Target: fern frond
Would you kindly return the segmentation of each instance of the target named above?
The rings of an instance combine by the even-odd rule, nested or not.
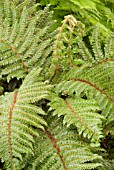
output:
[[[23,10],[24,7],[27,6],[27,8],[32,8],[35,4],[35,0],[23,0],[25,1],[21,0],[12,0],[13,2],[16,6],[19,11]]]
[[[88,49],[85,45],[86,44],[82,41],[84,40],[79,40],[78,44],[79,48],[79,51],[83,59],[84,60],[91,63],[94,63],[95,61],[94,57],[92,55]]]
[[[101,48],[101,44],[102,45],[100,41],[101,41],[100,36],[100,32],[99,34],[98,28],[95,28],[91,31],[93,31],[91,36],[90,39],[90,43],[92,47],[92,52],[89,51],[91,50],[87,48],[83,40],[81,38],[78,43],[79,49],[79,51],[83,59],[84,60],[93,64],[96,62],[98,62],[102,60],[106,59],[106,58],[103,53],[103,49]],[[111,45],[110,43],[110,47],[108,43],[108,45],[110,49]],[[106,51],[109,52],[106,50],[109,50],[105,48]],[[109,56],[108,57],[109,59]]]
[[[63,123],[68,125],[67,126],[73,125],[72,124],[76,126],[79,133],[79,134],[83,134],[83,136],[89,138],[87,139],[92,139],[91,141],[97,145],[98,144],[99,146],[99,140],[102,136],[102,131],[101,133],[102,127],[102,123],[101,119],[103,119],[103,116],[102,116],[97,113],[99,109],[95,100],[87,100],[79,98],[73,98],[63,99],[55,95],[52,100],[50,104],[50,110],[54,110],[53,113],[53,115],[57,115],[59,116],[64,115],[64,118]]]
[[[99,33],[98,28],[97,28],[93,30],[92,36],[90,41],[92,45],[95,59],[96,61],[100,61],[103,60],[104,56],[101,48],[101,43],[98,41],[102,40],[98,37],[100,37]]]
[[[114,46],[113,48],[114,44],[114,39],[113,35],[109,37],[106,39],[104,50],[105,52],[105,59],[112,58],[114,58],[113,55],[114,57]]]
[[[113,170],[114,168],[114,159],[110,160],[109,159],[105,159],[101,161],[103,166],[102,167],[98,167],[98,170]]]
[[[34,127],[44,129],[44,125],[46,126],[47,124],[43,118],[39,115],[43,115],[47,114],[41,109],[43,108],[37,107],[37,106],[33,103],[40,100],[48,95],[48,90],[51,86],[45,84],[47,83],[38,81],[38,76],[40,72],[40,70],[36,68],[35,67],[27,76],[24,81],[19,90],[11,93],[7,93],[4,95],[0,97],[0,125],[1,129],[0,136],[0,157],[5,164],[6,168],[8,168],[12,170],[16,169],[16,165],[18,167],[21,159],[22,162],[22,155],[30,154],[31,152],[33,155],[33,146],[32,146],[34,141],[33,137],[39,134],[36,132]],[[16,162],[18,162],[18,166],[17,164]]]
[[[69,13],[73,14],[76,18],[86,25],[87,28],[89,28],[94,25],[95,27],[96,25],[100,28],[100,32],[106,37],[109,33],[109,32],[113,32],[114,25],[113,4],[112,0],[111,2],[103,0],[102,1],[98,0],[66,0],[68,1],[64,0],[39,0],[40,4],[44,6],[49,3],[54,6],[53,7],[55,12],[54,15],[55,18],[58,18],[58,22],[58,26],[60,26],[60,22],[59,21],[63,20],[63,18],[65,15],[69,15]]]
[[[46,169],[50,170],[54,169],[63,170],[71,170],[78,169],[76,170],[92,169],[102,165],[98,164],[100,163],[92,163],[93,160],[101,159],[101,157],[96,154],[93,154],[90,149],[91,147],[84,142],[79,139],[77,134],[75,130],[69,129],[62,125],[62,123],[61,119],[56,117],[52,118],[52,116],[49,116],[47,122],[48,120],[49,128],[43,131],[39,131],[39,137],[37,137],[35,141],[34,148],[35,153],[34,157],[28,156],[28,161],[27,159],[28,164],[25,166],[25,170],[35,170],[39,169],[41,170]]]
[[[102,111],[102,115],[106,118],[106,124],[113,120],[114,118],[113,114],[114,110],[114,89],[113,91],[114,83],[114,68],[113,47],[113,36],[109,37],[108,38],[106,43],[102,44],[102,43],[99,37],[99,34],[97,29],[95,29],[90,40],[90,44],[92,45],[91,52],[90,51],[86,46],[84,42],[81,37],[78,44],[79,46],[80,47],[76,50],[81,54],[80,58],[80,64],[78,67],[78,58],[75,58],[72,63],[74,63],[77,65],[74,65],[66,70],[61,75],[60,71],[58,77],[56,72],[57,79],[55,80],[57,84],[55,90],[57,94],[60,94],[73,96],[73,92],[78,97],[82,97],[82,99],[84,95],[89,99],[95,99],[100,107]],[[57,62],[60,68],[63,68],[64,62],[63,58],[60,63],[58,59]]]
[[[0,11],[5,11],[2,16],[0,16],[2,22],[0,25],[0,67],[2,68],[1,73],[1,77],[6,75],[7,76],[8,74],[8,82],[12,78],[16,77],[17,79],[24,78],[25,78],[28,73],[30,72],[31,68],[39,65],[39,67],[44,65],[44,63],[52,51],[52,44],[53,38],[56,33],[56,31],[52,32],[50,30],[55,22],[51,21],[52,14],[53,13],[49,11],[49,6],[47,6],[44,10],[36,11],[36,5],[31,6],[34,8],[29,7],[29,3],[32,2],[27,0],[17,6],[14,5],[19,3],[17,1],[17,3],[4,0],[2,5]],[[23,10],[20,11],[19,8],[23,8],[22,7],[24,4]]]
[[[89,68],[90,67],[84,66],[86,67],[83,66],[79,68],[75,68],[69,71],[70,72],[66,74],[68,75],[63,76],[63,82],[59,83],[56,87],[56,91],[57,93],[70,94],[70,96],[74,92],[77,97],[82,96],[83,96],[83,92],[87,97],[89,99],[95,98],[99,105],[102,110],[102,115],[106,117],[107,118],[106,122],[108,123],[112,118],[113,121],[114,115],[113,117],[114,107],[114,89],[113,91],[114,83],[114,74],[113,76],[114,70],[114,63],[113,59],[108,59],[103,61],[102,60],[99,64]]]
[[[99,31],[98,28],[95,28],[91,31],[93,31],[91,36],[90,37],[90,44],[91,49],[87,48],[85,43],[81,38],[78,42],[78,50],[81,55],[81,58],[87,62],[88,62],[93,65],[96,63],[100,62],[109,58],[113,58],[114,51],[113,47],[114,41],[113,35],[108,36],[105,40],[101,38],[104,38],[101,36]]]

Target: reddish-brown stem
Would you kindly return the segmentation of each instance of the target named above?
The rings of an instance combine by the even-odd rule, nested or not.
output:
[[[92,131],[92,134],[93,132],[95,136],[96,134],[97,133],[90,128],[89,127],[82,119],[76,112],[72,107],[68,101],[66,100],[64,100],[67,106],[72,113],[80,122],[84,127],[87,127],[85,128],[90,130],[88,131]]]
[[[47,135],[51,142],[56,151],[59,156],[63,166],[64,170],[68,170],[66,166],[62,156],[60,152],[60,150],[56,142],[56,141],[53,136],[49,131],[45,130],[45,134]]]
[[[101,64],[105,62],[112,61],[114,61],[114,58],[109,58],[101,61],[99,61],[99,64]]]
[[[13,102],[10,108],[8,122],[8,138],[9,152],[12,163],[12,168],[13,166],[13,160],[12,149],[11,136],[11,130],[12,116],[14,107],[16,102],[17,96],[18,93],[16,91],[14,94]]]
[[[67,100],[64,100],[68,108],[70,109],[74,116],[76,116],[79,121],[85,126],[86,126],[84,122],[83,121],[80,116],[79,117],[77,113],[76,115],[76,113],[72,107],[70,105]]]
[[[112,98],[111,97],[106,94],[108,93],[106,93],[101,89],[91,82],[88,81],[83,79],[77,78],[73,80],[76,81],[84,82],[95,88],[95,89],[103,94],[112,102],[114,102]]]

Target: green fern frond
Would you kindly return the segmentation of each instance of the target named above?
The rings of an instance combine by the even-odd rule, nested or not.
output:
[[[102,119],[104,119],[103,116],[102,116],[98,114],[99,108],[96,103],[95,100],[87,100],[79,98],[73,98],[63,99],[54,95],[50,104],[50,110],[54,110],[53,113],[53,115],[57,115],[59,116],[64,115],[64,117],[63,124],[67,124],[67,126],[74,125],[76,126],[79,133],[79,134],[83,134],[84,137],[86,137],[92,141],[95,145],[99,145],[99,140],[102,136]]]
[[[113,35],[109,37],[106,39],[104,50],[105,52],[105,59],[110,58],[114,58],[113,55],[114,57],[114,46],[113,48],[114,44],[114,39]]]
[[[101,45],[102,45],[100,41],[101,41],[100,34],[98,30],[98,28],[95,28],[91,31],[93,31],[92,34],[90,38],[90,43],[92,47],[92,52],[90,52],[90,51],[86,46],[83,40],[81,38],[78,43],[79,49],[79,51],[83,59],[86,61],[95,64],[93,63],[98,62],[102,60],[106,59],[106,56],[104,56],[103,52],[103,48],[102,50]],[[105,53],[107,53],[109,49],[108,48],[107,49],[105,44],[105,48],[104,50],[106,50]],[[106,44],[110,47],[109,48],[111,48],[111,44],[109,45],[110,44]],[[109,58],[109,54],[107,57]],[[108,38],[107,39],[108,41]],[[110,51],[111,53],[111,50]]]
[[[101,157],[96,154],[93,154],[90,149],[91,147],[84,142],[79,139],[77,134],[75,130],[66,128],[66,127],[62,125],[62,121],[56,117],[52,118],[50,115],[47,120],[47,121],[49,125],[48,129],[47,129],[43,131],[38,131],[39,135],[35,140],[34,148],[35,154],[34,156],[28,156],[27,162],[28,162],[24,169],[27,170],[35,170],[39,169],[41,170],[46,169],[50,170],[54,169],[61,170],[72,170],[77,169],[75,170],[93,169],[99,166],[101,166],[101,164],[97,163],[92,163],[93,160],[101,159]]]
[[[114,75],[113,77],[114,69],[114,61],[110,59],[106,59],[97,65],[93,66],[94,67],[83,66],[79,68],[75,68],[69,71],[70,72],[66,74],[68,75],[63,76],[63,82],[59,83],[56,87],[56,91],[57,93],[70,94],[70,96],[74,92],[77,97],[83,97],[84,93],[86,95],[88,99],[93,99],[94,97],[98,103],[98,104],[102,110],[102,115],[107,119],[106,121],[107,123],[112,120],[114,119],[113,113],[114,111],[114,89],[113,91],[114,83]]]
[[[81,55],[83,59],[84,60],[91,63],[94,63],[95,61],[94,57],[92,55],[88,49],[85,45],[85,44],[82,39],[80,40],[79,40],[78,44],[79,48],[79,52]]]
[[[31,7],[32,9],[35,4],[35,0],[23,0],[25,1],[21,0],[12,0],[13,2],[16,6],[19,11],[23,10],[23,9],[26,5],[28,9],[29,8],[30,9]],[[37,5],[38,5],[38,4],[37,3]]]
[[[98,29],[99,28],[95,28],[91,31],[93,31],[91,37],[90,35],[90,40],[91,50],[86,47],[85,43],[81,38],[78,43],[79,52],[81,55],[82,59],[89,63],[94,65],[94,64],[110,58],[113,58],[114,52],[114,47],[113,49],[114,41],[113,35],[108,36],[106,39],[107,40],[102,40],[101,41],[100,33]],[[104,41],[104,45],[103,42],[103,41]]]
[[[31,6],[33,7],[32,9],[28,7],[28,3],[32,2],[27,0],[20,4],[22,6],[26,3],[26,7],[25,4],[22,11],[18,10],[19,6],[15,6],[15,3],[5,0],[4,0],[1,6],[0,7],[0,11],[5,11],[0,18],[3,21],[0,25],[0,66],[2,70],[1,71],[1,77],[6,75],[7,76],[8,74],[7,80],[10,81],[10,79],[16,77],[17,79],[21,78],[25,78],[26,75],[30,72],[31,68],[39,65],[39,67],[44,65],[49,55],[51,54],[52,50],[52,45],[53,37],[56,33],[56,31],[52,32],[50,30],[55,22],[51,21],[52,14],[53,13],[49,11],[49,6],[47,6],[44,10],[36,11],[36,5]]]
[[[114,159],[110,160],[109,159],[105,159],[101,161],[103,165],[103,167],[98,167],[98,170],[113,170],[114,168]]]
[[[57,83],[55,90],[57,94],[61,93],[64,95],[73,95],[74,92],[77,97],[82,97],[82,99],[84,95],[89,99],[95,99],[100,107],[102,111],[102,115],[106,118],[106,124],[113,120],[114,118],[113,114],[114,112],[114,89],[113,91],[114,83],[114,60],[113,56],[114,52],[113,47],[113,36],[107,38],[106,42],[103,45],[99,36],[98,30],[96,29],[95,28],[92,35],[90,41],[91,46],[92,44],[91,53],[90,50],[86,46],[82,38],[80,39],[77,48],[78,46],[80,47],[76,49],[81,55],[79,60],[77,56],[73,59],[72,63],[72,67],[67,67],[67,71],[57,72],[57,68],[54,76],[57,78],[52,80]],[[59,60],[55,61],[55,67],[59,66],[60,69],[63,69],[65,62],[64,64],[64,59]],[[61,51],[61,55],[66,53],[62,53],[62,49],[60,48],[58,49]],[[80,61],[80,64],[77,62]],[[59,40],[57,40],[58,42],[59,44]]]
[[[96,61],[100,61],[103,60],[104,56],[100,45],[102,44],[98,41],[102,40],[100,38],[99,32],[97,27],[96,29],[93,30],[92,36],[90,41],[92,45],[95,59]]]
[[[34,136],[38,135],[38,134],[35,130],[36,126],[38,128],[44,129],[44,125],[46,126],[47,124],[43,118],[39,115],[43,115],[47,114],[41,109],[43,108],[37,107],[37,106],[33,103],[40,100],[48,95],[48,90],[50,87],[50,85],[48,85],[44,82],[42,82],[38,81],[38,75],[39,75],[41,70],[40,70],[36,68],[30,72],[25,79],[25,80],[19,89],[20,90],[11,93],[7,93],[4,95],[0,97],[0,126],[1,130],[0,135],[0,157],[5,164],[5,167],[12,170],[17,169],[15,168],[19,166],[20,161],[22,161],[22,155],[30,154],[31,152],[33,155],[33,148]]]

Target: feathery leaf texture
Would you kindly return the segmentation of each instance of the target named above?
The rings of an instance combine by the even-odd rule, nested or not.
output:
[[[25,170],[34,170],[40,169],[41,170],[45,169],[52,170],[56,169],[61,170],[72,170],[77,169],[75,170],[93,169],[99,166],[101,166],[100,163],[92,163],[92,161],[97,159],[101,159],[101,157],[96,154],[91,153],[91,148],[86,142],[80,141],[77,134],[75,130],[71,129],[69,129],[65,126],[63,127],[61,119],[56,117],[49,116],[47,121],[49,125],[49,126],[46,130],[42,131],[38,131],[39,135],[40,136],[36,138],[36,141],[34,147],[35,155],[32,157],[28,157],[28,161],[27,169],[25,167]]]
[[[105,159],[101,161],[103,165],[102,167],[99,167],[96,169],[101,170],[113,170],[114,168],[114,159],[108,160],[110,159]]]
[[[22,84],[19,89],[12,92],[7,92],[3,95],[0,96],[0,126],[1,130],[0,135],[0,157],[2,162],[4,162],[4,166],[7,170],[36,169],[44,170],[45,169],[51,170],[56,169],[64,170],[85,169],[93,169],[102,165],[97,162],[101,157],[95,153],[94,147],[98,149],[100,145],[100,141],[103,136],[103,127],[114,120],[114,63],[113,35],[109,38],[106,39],[106,43],[102,44],[98,30],[96,28],[90,38],[90,42],[91,48],[86,47],[83,38],[83,24],[75,19],[72,15],[66,16],[61,27],[59,29],[59,33],[57,34],[54,46],[53,45],[53,38],[57,31],[51,32],[50,30],[53,25],[53,20],[51,23],[52,12],[49,12],[49,5],[44,10],[36,11],[37,6],[30,0],[18,0],[14,1],[4,0],[0,2],[0,64],[1,78],[7,78],[7,82],[13,78],[22,79]],[[42,101],[47,105],[43,111],[43,104],[39,105]],[[48,117],[47,113],[52,115]],[[94,153],[91,152],[93,148]],[[52,57],[49,56],[53,53]],[[76,35],[76,41],[74,38]],[[48,128],[44,128],[48,125]]]
[[[107,124],[111,121],[114,120],[114,56],[114,51],[113,46],[114,40],[113,36],[111,36],[110,40],[108,36],[107,41],[106,43],[105,41],[104,47],[105,48],[101,47],[100,36],[97,28],[95,28],[90,38],[91,47],[92,49],[91,50],[87,48],[82,38],[79,40],[78,45],[76,50],[78,51],[78,56],[80,53],[80,59],[75,57],[72,62],[72,65],[64,71],[63,66],[64,68],[64,60],[60,61],[60,58],[57,63],[53,63],[53,60],[52,63],[56,65],[55,66],[54,68],[58,67],[55,72],[53,76],[54,81],[52,82],[56,81],[55,89],[55,93],[59,94],[68,95],[72,96],[75,92],[75,96],[79,98],[79,97],[83,98],[85,95],[88,100],[89,100],[93,99],[97,101],[99,107],[102,112],[102,116],[106,117],[105,118],[104,123]],[[65,54],[65,52],[63,53],[61,48],[59,48],[59,50],[61,54],[61,56]],[[58,68],[58,70],[63,69],[61,74],[60,70],[58,75],[57,75],[57,70]],[[55,75],[55,80],[54,78]]]
[[[19,90],[14,92],[8,93],[0,97],[0,130],[1,128],[0,137],[0,156],[3,162],[5,161],[6,167],[12,170],[12,169],[16,169],[16,163],[18,168],[20,159],[22,162],[22,155],[33,153],[33,147],[32,145],[34,141],[34,136],[39,134],[35,131],[34,127],[44,129],[44,124],[46,127],[47,123],[45,121],[40,115],[44,115],[46,114],[41,108],[34,105],[34,102],[41,100],[42,98],[46,98],[48,94],[48,90],[50,87],[50,85],[48,85],[44,82],[41,82],[37,81],[37,77],[42,69],[38,69],[34,68],[26,77],[25,80]]]
[[[65,15],[69,15],[69,13],[73,13],[74,17],[76,18],[86,25],[87,28],[89,28],[94,25],[94,26],[97,25],[100,29],[100,30],[104,36],[108,35],[108,33],[112,31],[114,29],[114,25],[113,4],[113,0],[92,0],[55,0],[39,0],[39,1],[43,6],[47,4],[49,4],[53,5],[54,11],[54,16],[59,20],[63,20],[63,16]],[[60,24],[61,23],[57,24],[60,25]]]
[[[102,111],[102,115],[107,119],[106,121],[107,123],[114,119],[114,114],[113,116],[114,110],[114,61],[110,59],[109,60],[107,59],[96,65],[92,67],[87,66],[78,68],[74,68],[67,73],[68,74],[62,77],[63,81],[60,82],[56,87],[56,92],[59,93],[67,94],[72,95],[75,91],[75,95],[78,97],[82,97],[84,94],[88,97],[86,98],[90,99],[90,100],[94,98],[98,103],[98,104]]]
[[[50,104],[50,110],[54,110],[53,113],[53,115],[57,115],[59,116],[63,115],[64,117],[63,124],[67,124],[68,128],[71,125],[75,125],[79,134],[83,134],[84,137],[90,139],[91,139],[91,145],[98,145],[99,147],[99,140],[102,136],[102,122],[101,120],[105,118],[97,113],[99,109],[95,100],[87,100],[79,98],[73,98],[63,99],[59,97],[55,96],[54,95],[52,101]]]
[[[3,0],[3,2],[1,2],[0,9],[1,12],[0,19],[0,60],[1,76],[8,75],[7,78],[8,81],[12,78],[16,77],[17,79],[21,78],[25,78],[26,76],[32,68],[38,65],[39,65],[39,67],[43,66],[46,61],[52,50],[52,43],[53,37],[56,33],[56,31],[52,32],[49,31],[52,27],[55,21],[51,21],[52,14],[53,13],[49,11],[49,4],[44,10],[40,10],[37,12],[36,8],[38,8],[36,4],[29,7],[31,0],[27,0],[21,3],[17,2],[13,2],[8,0]],[[17,6],[14,5],[16,4]]]
[[[90,51],[86,46],[83,40],[81,38],[78,43],[79,49],[79,51],[82,57],[82,59],[90,63],[94,63],[93,64],[103,61],[101,60],[107,60],[105,59],[111,60],[109,59],[114,58],[113,55],[114,57],[114,47],[113,49],[114,41],[114,35],[111,35],[104,40],[104,50],[102,46],[102,44],[103,46],[102,41],[100,37],[102,37],[99,31],[98,27],[96,27],[92,32],[92,34],[90,38],[90,43],[92,47],[92,54]]]

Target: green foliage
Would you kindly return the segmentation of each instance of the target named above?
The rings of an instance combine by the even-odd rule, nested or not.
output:
[[[114,119],[114,93],[113,89],[114,85],[114,52],[113,45],[114,41],[113,36],[107,38],[106,40],[102,39],[98,29],[92,30],[92,35],[90,35],[90,44],[89,49],[86,45],[83,39],[84,33],[79,29],[83,28],[83,24],[82,27],[74,18],[74,24],[69,23],[69,20],[73,21],[72,15],[67,17],[66,17],[56,37],[53,56],[52,59],[52,63],[50,67],[50,71],[49,76],[53,84],[56,83],[54,90],[50,98],[51,101],[49,105],[51,106],[49,109],[53,111],[53,115],[64,116],[63,123],[68,126],[73,125],[77,128],[78,133],[91,140],[91,145],[97,147],[101,143],[99,139],[103,138],[102,133],[102,128],[106,129],[105,130],[105,134],[111,133],[113,136],[113,125],[109,130],[110,124]],[[77,36],[74,44],[74,35]],[[71,39],[67,36],[72,34]],[[73,29],[74,33],[71,31],[72,27]],[[70,51],[68,50],[70,43]],[[77,28],[73,28],[72,25],[73,25]],[[104,165],[105,170],[107,166]],[[109,162],[107,158],[107,162]],[[69,57],[72,56],[72,58]]]
[[[114,10],[113,12],[114,2],[111,0],[107,0],[109,1],[104,0],[100,1],[102,0],[67,0],[39,0],[40,4],[44,6],[47,4],[51,4],[53,9],[55,12],[54,17],[60,21],[64,19],[62,18],[66,15],[72,14],[79,20],[83,22],[86,26],[86,27],[96,25],[100,28],[100,31],[105,35],[109,33],[107,32],[114,30]]]
[[[39,131],[37,132],[41,135],[35,139],[36,141],[34,147],[35,154],[34,157],[29,157],[27,162],[28,162],[27,168],[24,169],[31,170],[39,169],[41,170],[46,169],[50,170],[52,169],[56,169],[63,170],[63,169],[67,170],[67,169],[71,170],[78,169],[76,170],[85,169],[92,169],[96,167],[101,166],[101,164],[97,163],[87,163],[88,161],[92,161],[95,159],[101,159],[101,157],[96,154],[91,153],[91,147],[85,142],[82,140],[81,142],[78,135],[74,129],[73,128],[69,129],[62,125],[62,119],[55,117],[53,117],[53,119],[50,115],[47,120],[49,127],[44,131]]]
[[[54,109],[53,115],[57,115],[59,116],[64,115],[64,117],[63,124],[67,124],[68,128],[71,125],[75,125],[77,128],[79,134],[83,134],[83,136],[89,139],[91,139],[91,144],[92,146],[94,142],[97,147],[97,143],[99,146],[99,140],[102,136],[101,127],[102,127],[102,123],[101,119],[103,119],[103,117],[96,112],[99,110],[99,109],[97,105],[94,100],[86,100],[79,98],[71,98],[65,99],[65,100],[55,96],[53,96],[53,99],[50,105],[51,105],[51,109]]]
[[[49,12],[49,6],[44,9],[44,11],[42,10],[41,9],[38,13],[36,10],[37,5],[35,3],[33,6],[27,7],[27,6],[32,1],[28,0],[23,2],[16,7],[14,3],[9,1],[4,0],[3,2],[1,1],[0,9],[1,13],[0,18],[1,22],[0,27],[0,52],[1,56],[0,59],[1,77],[6,75],[9,82],[12,78],[16,77],[18,79],[23,78],[27,77],[26,76],[32,68],[38,65],[41,66],[45,65],[48,61],[47,59],[52,50],[52,40],[55,33],[55,32],[51,33],[50,30],[53,25],[53,21],[50,20],[52,16],[52,12]],[[18,0],[14,2],[17,4]]]
[[[63,24],[59,31],[62,31],[58,33],[57,38],[61,36],[61,39],[58,39],[58,44],[55,41],[55,48],[59,47],[59,51],[56,55],[54,50],[53,58],[57,58],[58,58],[57,63],[58,64],[53,67],[54,63],[52,58],[52,64],[50,68],[55,68],[53,74],[51,73],[54,80],[52,81],[59,80],[56,76],[57,71],[59,72],[60,82],[56,85],[55,90],[56,95],[52,98],[51,107],[54,111],[54,115],[64,115],[64,122],[68,125],[74,124],[78,128],[79,134],[83,134],[83,136],[90,138],[92,137],[92,141],[97,143],[101,137],[101,130],[100,119],[104,119],[105,125],[114,119],[113,112],[114,114],[114,107],[113,102],[114,98],[113,90],[114,82],[114,78],[113,74],[114,70],[114,60],[110,54],[114,52],[111,49],[111,44],[110,46],[110,50],[107,51],[107,44],[105,44],[104,55],[101,48],[99,40],[98,32],[97,28],[93,33],[91,39],[93,53],[90,53],[89,49],[85,45],[84,41],[80,39],[78,43],[79,49],[78,53],[80,53],[81,57],[80,61],[83,60],[82,65],[78,66],[74,65],[73,62],[68,55],[69,53],[68,51],[63,53],[64,45],[60,47],[58,45],[61,40],[62,39],[63,44],[64,42],[63,37],[64,33],[64,29],[62,30],[64,23]],[[69,69],[64,67],[65,66],[64,59],[61,63],[61,56],[69,57]],[[102,110],[102,115],[97,114],[96,111],[100,111],[98,110]],[[65,99],[60,98],[60,95],[66,96]],[[61,76],[59,70],[63,70]],[[65,28],[66,32],[66,27],[69,28],[67,24]],[[96,105],[94,100],[98,103]],[[108,55],[111,58],[107,58]],[[71,26],[69,22],[67,23]],[[72,43],[70,45],[72,48]],[[68,33],[70,29],[68,29]],[[79,28],[78,29],[80,32]],[[100,106],[98,107],[95,106]]]
[[[113,170],[114,168],[114,159],[112,160],[104,159],[103,163],[102,161],[103,167],[99,167],[98,170],[107,170],[105,169],[109,170]]]
[[[0,97],[0,127],[1,131],[0,150],[0,156],[3,162],[5,161],[5,165],[6,169],[15,169],[19,166],[20,162],[19,160],[23,161],[22,160],[22,154],[27,155],[31,153],[32,153],[32,144],[34,141],[34,136],[39,135],[35,132],[33,127],[35,127],[43,129],[43,125],[48,125],[40,115],[44,115],[46,114],[41,108],[34,105],[34,102],[40,100],[48,95],[48,88],[50,88],[50,86],[45,84],[45,82],[40,82],[36,79],[39,74],[40,70],[35,68],[26,77],[22,85],[19,89],[18,91],[10,92],[12,93],[7,93],[3,96]],[[6,102],[7,100],[7,104],[6,106]]]
[[[45,169],[49,170],[60,169],[69,170],[100,169],[107,170],[107,166],[111,161],[113,154],[109,152],[110,156],[104,156],[103,153],[109,146],[105,145],[106,138],[110,133],[110,138],[113,139],[114,103],[114,62],[113,35],[104,38],[99,32],[97,28],[91,30],[92,34],[84,29],[84,24],[77,20],[71,15],[65,16],[61,27],[52,32],[53,28],[52,12],[49,11],[49,5],[43,10],[38,10],[38,4],[36,5],[34,1],[28,0],[22,1],[18,0],[14,1],[4,0],[0,3],[0,73],[0,121],[0,156],[3,167],[0,168],[8,170],[26,170],[37,169],[41,170]],[[92,0],[93,8],[97,8]],[[113,168],[113,164],[109,168]],[[84,9],[88,7],[87,4]]]

